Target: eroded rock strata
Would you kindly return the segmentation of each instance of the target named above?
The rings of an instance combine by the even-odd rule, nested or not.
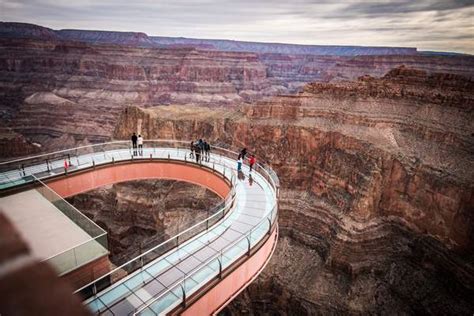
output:
[[[67,200],[107,231],[111,262],[117,265],[123,264],[139,254],[166,240],[207,217],[209,209],[215,207],[221,200],[216,194],[202,187],[183,182],[168,180],[145,180],[120,183],[103,187],[70,198]]]
[[[277,171],[283,187],[280,205],[280,239],[274,256],[258,280],[227,307],[225,314],[278,314],[282,315],[343,314],[471,314],[474,309],[473,225],[474,185],[473,132],[473,83],[471,78],[444,74],[429,74],[418,70],[398,68],[380,79],[365,77],[353,82],[307,85],[302,93],[296,96],[277,97],[233,110],[174,106],[145,109],[130,107],[123,112],[114,133],[115,138],[126,138],[139,127],[145,138],[195,139],[202,136],[217,145],[245,146],[270,163]]]
[[[267,97],[284,94],[294,94],[309,82],[336,82],[342,80],[352,80],[364,75],[380,77],[393,68],[403,65],[420,69],[429,73],[442,72],[472,77],[474,72],[474,57],[469,55],[451,56],[433,56],[417,53],[415,49],[360,47],[318,47],[291,45],[258,44],[258,50],[252,42],[232,49],[234,43],[227,48],[226,44],[210,47],[195,43],[187,46],[161,44],[145,34],[128,32],[105,32],[74,30],[54,30],[30,24],[0,22],[0,123],[21,135],[29,142],[41,145],[41,151],[48,151],[110,140],[119,115],[126,106],[135,105],[145,108],[170,104],[184,104],[231,107],[254,103]]]

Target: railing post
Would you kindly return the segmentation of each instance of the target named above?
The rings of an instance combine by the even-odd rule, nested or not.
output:
[[[183,285],[184,283],[184,278],[183,280],[183,284],[180,284],[181,289],[182,291],[183,297],[183,301],[182,303],[183,307],[186,307],[186,294],[185,289]]]
[[[115,160],[113,155],[112,158],[112,163],[115,164]]]
[[[24,168],[24,164],[21,165],[21,169],[24,177],[25,175],[26,177],[26,173]],[[49,169],[48,170],[49,172]]]
[[[94,170],[96,165],[95,162],[95,161],[96,160],[92,159],[93,165]]]
[[[249,237],[247,235],[246,239],[248,243],[248,248],[247,255],[250,256],[251,246],[251,242]]]
[[[69,166],[71,165],[71,161],[70,154],[67,154],[68,158]]]
[[[50,172],[49,160],[47,159],[46,158],[47,171]]]
[[[221,263],[222,255],[222,250],[221,253],[221,258],[216,258],[218,259],[219,267],[219,279],[222,279],[222,261]]]

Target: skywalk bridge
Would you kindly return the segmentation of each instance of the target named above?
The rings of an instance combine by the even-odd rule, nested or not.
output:
[[[58,238],[64,237],[63,251],[41,257],[56,267],[58,273],[76,285],[77,291],[93,314],[112,315],[147,315],[178,314],[199,315],[216,313],[257,277],[271,257],[276,245],[278,230],[277,221],[279,185],[278,178],[268,165],[257,164],[250,176],[248,167],[244,165],[242,173],[238,174],[236,170],[237,153],[223,148],[213,147],[209,159],[198,163],[190,157],[189,142],[166,140],[145,141],[143,150],[135,155],[128,142],[123,141],[87,146],[21,159],[0,164],[0,212],[5,212],[18,222],[23,235],[33,235],[32,242],[41,238],[41,231],[49,231],[51,227],[41,230],[40,225],[28,225],[14,216],[18,213],[31,213],[40,205],[47,209],[47,201],[61,216],[53,222],[61,228],[47,243],[33,246],[40,255],[47,246],[59,242]],[[104,270],[104,259],[108,256],[106,233],[63,199],[104,185],[140,179],[168,179],[184,181],[203,186],[218,194],[224,201],[208,212],[208,216],[163,242],[144,250],[141,254],[113,270]],[[55,216],[47,217],[46,226]],[[40,214],[54,214],[51,209]]]

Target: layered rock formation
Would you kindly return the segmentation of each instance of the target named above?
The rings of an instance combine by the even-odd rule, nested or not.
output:
[[[320,51],[321,47],[310,47],[294,45],[258,44],[259,49],[251,48],[257,44],[242,45],[245,52],[229,51],[233,45],[214,48],[199,44],[156,44],[153,38],[141,33],[85,31],[77,30],[54,30],[34,25],[19,23],[0,23],[0,122],[33,143],[38,143],[44,151],[106,141],[110,139],[119,114],[127,106],[132,104],[147,107],[169,104],[192,104],[210,106],[234,106],[257,101],[269,96],[294,93],[300,90],[306,83],[316,81],[324,82],[353,79],[363,75],[381,76],[394,67],[405,65],[431,72],[441,71],[471,77],[474,72],[474,58],[470,56],[427,56],[396,48],[355,48],[333,47],[326,51]]]
[[[104,187],[69,198],[68,201],[108,232],[109,249],[111,253],[110,260],[117,265],[123,264],[139,254],[166,240],[207,217],[209,211],[222,200],[212,192],[202,187],[183,182],[167,180],[144,180],[120,183]]]
[[[418,70],[398,68],[380,79],[364,77],[355,82],[308,85],[299,96],[278,97],[255,105],[244,106],[235,111],[184,107],[164,107],[151,109],[129,108],[123,113],[115,131],[115,138],[126,138],[140,123],[145,138],[193,139],[202,135],[213,143],[238,147],[245,146],[272,165],[278,173],[283,187],[279,222],[281,235],[276,252],[269,265],[258,280],[225,310],[230,314],[318,314],[335,313],[364,314],[368,313],[407,314],[423,313],[438,314],[470,314],[474,308],[473,225],[474,186],[473,133],[474,86],[472,79],[456,75],[431,74]]]

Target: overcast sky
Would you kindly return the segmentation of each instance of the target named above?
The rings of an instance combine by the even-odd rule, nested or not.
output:
[[[242,40],[251,41],[330,45],[410,46],[423,50],[456,51],[474,54],[474,0],[363,0],[207,0],[203,1],[183,0],[166,1],[150,0],[0,0],[0,20],[5,21],[27,22],[41,25],[56,29],[66,28],[144,32],[150,35]]]

